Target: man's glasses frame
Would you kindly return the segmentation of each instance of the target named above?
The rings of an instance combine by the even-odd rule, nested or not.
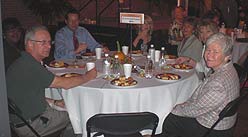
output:
[[[33,40],[31,39],[29,40],[37,43],[42,46],[45,46],[47,44],[48,45],[52,45],[54,43],[52,41],[40,40]]]

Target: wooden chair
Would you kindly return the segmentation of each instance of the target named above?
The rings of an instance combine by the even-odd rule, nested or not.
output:
[[[132,135],[136,134],[143,130],[149,129],[152,130],[152,136],[154,136],[158,123],[159,119],[157,115],[153,113],[147,112],[142,112],[138,113],[122,113],[102,114],[97,114],[91,117],[87,122],[87,137],[91,137],[91,133],[95,132],[97,133],[93,136],[106,135],[104,136],[124,137],[124,136],[128,137]]]

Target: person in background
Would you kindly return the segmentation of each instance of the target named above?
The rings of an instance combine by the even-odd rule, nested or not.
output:
[[[219,8],[222,14],[223,18],[223,20],[227,28],[233,28],[237,27],[238,19],[238,5],[236,0],[218,0],[218,1],[217,5],[214,5],[214,6]]]
[[[160,49],[160,47],[163,43],[163,41],[159,38],[160,33],[153,30],[153,21],[151,17],[147,15],[145,15],[144,18],[144,24],[136,25],[135,28],[135,33],[132,40],[132,45],[133,45],[132,49],[133,51],[138,50],[140,50],[144,52],[148,52],[147,51],[151,44],[153,44],[154,45],[156,49]],[[124,45],[130,45],[130,40],[131,42],[130,36],[130,32],[126,33],[126,34],[121,41]]]
[[[3,38],[4,58],[5,66],[5,70],[6,72],[8,68],[20,55],[20,50],[21,52],[24,48],[22,32],[23,34],[23,31],[20,22],[15,18],[9,17],[11,18],[8,18],[4,19],[2,23],[3,27]]]
[[[29,123],[41,136],[45,136],[62,129],[69,125],[69,118],[67,112],[59,111],[53,109],[49,106],[47,101],[45,97],[45,89],[50,87],[67,89],[78,86],[91,80],[96,77],[96,69],[94,68],[83,75],[74,77],[64,77],[56,76],[51,72],[46,69],[42,64],[42,59],[48,56],[50,51],[51,45],[51,38],[49,33],[46,27],[42,26],[34,26],[27,31],[25,35],[25,51],[21,51],[21,56],[13,63],[12,63],[7,72],[6,76],[7,90],[7,97],[15,102],[22,112],[23,116]],[[14,115],[10,115],[10,122],[14,125],[14,129],[20,137],[26,137],[35,136],[25,124]],[[59,100],[57,101],[53,101],[54,105],[64,106],[63,100]],[[67,131],[72,133],[73,136],[73,131]]]
[[[137,35],[134,40],[133,42],[133,46],[134,50],[137,49],[141,49],[142,45],[148,45],[148,44],[151,40],[152,39],[153,27],[153,21],[151,17],[147,15],[145,15],[144,20],[144,24],[140,25],[137,26]]]
[[[163,135],[167,137],[173,137],[177,136],[184,137],[200,137],[204,135],[207,131],[215,122],[219,117],[218,115],[229,102],[235,99],[239,96],[239,79],[236,71],[231,61],[230,60],[232,52],[232,41],[230,37],[222,33],[216,33],[209,37],[206,43],[206,49],[204,55],[205,60],[207,65],[211,70],[209,74],[205,79],[196,89],[190,99],[185,102],[181,104],[176,105],[171,112],[166,118],[163,125]],[[209,135],[209,137],[232,137],[233,127],[236,121],[236,115],[235,115],[222,119]]]
[[[168,43],[172,45],[179,45],[181,41],[183,38],[182,28],[183,24],[183,20],[186,16],[186,11],[181,7],[176,7],[173,13],[172,14],[172,18],[173,16],[172,20],[173,20],[171,24],[168,32],[169,34]]]
[[[55,50],[54,55],[55,59],[75,59],[78,54],[79,56],[87,50],[90,50],[91,52],[95,52],[95,48],[100,47],[102,47],[92,36],[85,28],[79,26],[79,23],[80,15],[78,11],[74,9],[72,9],[67,12],[65,16],[65,20],[66,26],[60,29],[55,35]],[[102,51],[106,51],[109,50],[105,47]]]
[[[205,44],[208,38],[212,35],[218,32],[218,27],[216,23],[212,21],[208,20],[203,20],[198,24],[197,29],[197,34],[199,38],[203,44],[203,46],[202,57],[200,61],[197,61],[189,57],[185,57],[185,56],[177,58],[176,61],[176,63],[180,64],[182,63],[186,63],[194,67],[199,72],[203,72],[205,76],[209,70],[209,68],[207,67],[203,56],[205,51]]]
[[[184,19],[183,28],[183,36],[184,36],[183,40],[182,40],[180,45],[178,46],[177,53],[179,57],[184,56],[189,57],[195,60],[196,61],[200,61],[202,56],[202,52],[203,46],[199,39],[197,38],[195,34],[196,28],[196,22],[195,18],[191,17],[188,17]]]
[[[208,11],[206,14],[205,13],[201,19],[202,20],[209,20],[214,22],[214,24],[215,22],[217,26],[219,26],[221,21],[221,13],[217,12],[218,10],[217,9],[215,10]]]

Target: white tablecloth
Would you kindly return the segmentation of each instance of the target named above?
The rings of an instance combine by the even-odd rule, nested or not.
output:
[[[248,51],[248,43],[236,42],[234,42],[233,52],[232,53],[232,57],[233,63],[238,63],[239,60],[242,55]]]
[[[89,118],[96,114],[101,113],[131,112],[140,112],[147,111],[152,112],[158,115],[159,119],[158,127],[156,133],[162,133],[162,125],[165,118],[170,112],[175,105],[182,103],[188,99],[192,94],[194,90],[197,86],[199,82],[195,71],[187,72],[183,72],[172,70],[170,72],[176,73],[181,76],[181,80],[171,83],[160,81],[155,78],[149,79],[141,78],[133,74],[134,79],[138,81],[137,87],[129,88],[122,88],[116,87],[110,84],[110,82],[105,80],[100,77],[85,84],[68,90],[61,89],[57,93],[55,89],[47,89],[46,96],[56,98],[61,95],[65,102],[73,128],[75,133],[83,133],[83,136],[86,136],[86,123]],[[65,70],[68,72],[73,70]]]

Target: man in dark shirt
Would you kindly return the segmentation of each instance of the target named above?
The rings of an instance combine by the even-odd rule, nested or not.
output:
[[[6,76],[7,82],[7,91],[8,97],[16,103],[22,112],[23,117],[30,122],[30,124],[41,136],[45,136],[64,128],[68,125],[69,121],[67,112],[57,111],[51,108],[46,101],[45,94],[45,88],[51,87],[68,89],[73,87],[78,86],[91,80],[96,77],[96,70],[95,68],[87,72],[83,75],[74,77],[70,77],[68,78],[56,76],[41,65],[42,61],[45,57],[49,56],[51,45],[51,38],[49,33],[44,26],[36,26],[27,31],[25,37],[25,51],[21,52],[21,56],[12,63],[8,70]],[[10,115],[11,122],[15,125],[15,130],[20,137],[34,136],[34,135],[27,126],[23,125],[23,124],[16,116]],[[63,104],[63,102],[59,101],[61,102],[54,103],[54,105]]]

